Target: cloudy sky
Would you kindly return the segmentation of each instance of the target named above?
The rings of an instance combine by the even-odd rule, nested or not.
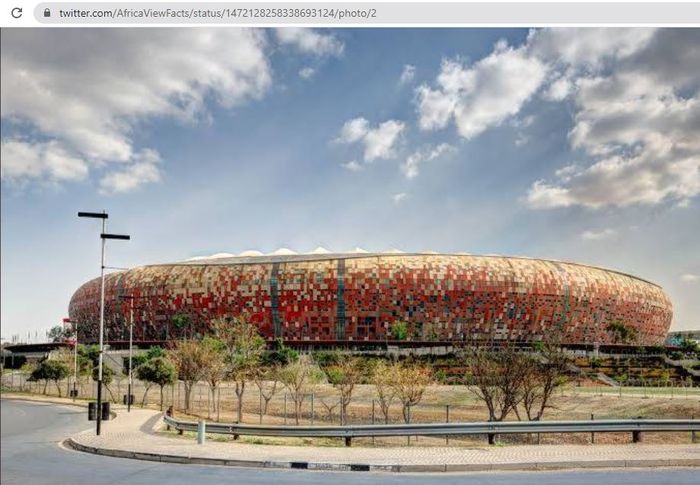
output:
[[[98,222],[76,219],[77,210],[108,210],[110,231],[132,234],[132,242],[109,244],[107,264],[122,267],[251,249],[269,252],[283,246],[302,252],[321,246],[340,252],[354,248],[520,255],[578,261],[625,271],[661,284],[671,297],[675,311],[673,329],[700,329],[700,30],[597,29],[403,29],[278,30],[170,29],[2,29],[2,337],[45,330],[65,317],[70,296],[80,284],[99,273]]]

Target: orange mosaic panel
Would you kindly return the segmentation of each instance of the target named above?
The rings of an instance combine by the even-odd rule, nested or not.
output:
[[[660,287],[629,275],[578,264],[522,258],[452,255],[380,255],[353,256],[232,258],[228,261],[146,266],[108,275],[105,284],[106,340],[126,339],[131,300],[119,300],[119,294],[133,296],[135,340],[167,340],[209,333],[212,318],[245,315],[267,339],[280,337],[288,341],[360,341],[392,339],[388,331],[395,320],[407,321],[410,340],[457,341],[489,336],[526,342],[541,339],[549,329],[562,328],[567,343],[613,343],[606,326],[617,320],[635,329],[640,344],[662,344],[672,320],[671,302]],[[100,278],[85,283],[73,296],[68,309],[71,319],[78,322],[80,340],[96,340],[99,315]],[[176,315],[188,315],[190,324],[177,326]]]

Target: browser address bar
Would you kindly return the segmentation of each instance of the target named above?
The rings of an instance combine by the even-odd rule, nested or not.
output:
[[[676,3],[655,2],[630,4],[626,2],[604,3],[537,2],[441,3],[422,2],[418,3],[325,2],[234,2],[165,2],[159,3],[125,2],[102,3],[80,2],[47,2],[38,4],[34,10],[34,15],[39,24],[54,25],[207,25],[268,26],[272,25],[381,26],[404,25],[426,26],[569,25],[630,25],[649,24],[675,26],[688,26],[700,23],[700,4],[680,2]]]

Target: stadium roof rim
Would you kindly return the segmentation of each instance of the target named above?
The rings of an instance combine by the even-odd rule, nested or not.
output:
[[[428,253],[416,252],[414,253],[339,253],[317,254],[281,255],[247,256],[239,256],[167,263],[149,264],[142,267],[185,266],[223,266],[233,264],[244,265],[301,262],[347,259],[391,258],[400,257],[414,257],[418,256],[429,257],[440,257],[444,256],[457,257],[470,257],[526,260],[547,262],[555,264],[560,263],[594,269],[617,274],[647,283],[662,289],[658,284],[631,274],[616,270],[593,265],[567,261],[521,256],[487,255],[461,253]]]

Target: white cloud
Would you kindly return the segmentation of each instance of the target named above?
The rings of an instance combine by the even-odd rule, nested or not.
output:
[[[434,89],[425,84],[416,89],[416,100],[419,116],[419,126],[425,130],[433,130],[446,127],[450,120],[454,120],[459,133],[463,138],[470,139],[480,134],[488,128],[500,125],[505,119],[518,113],[521,107],[538,89],[545,78],[546,66],[538,59],[529,55],[525,47],[515,49],[500,41],[492,53],[471,66],[465,66],[458,60],[444,60]]]
[[[392,201],[397,205],[401,203],[407,198],[408,194],[404,192],[400,193],[397,193],[393,195],[392,196]]]
[[[314,68],[310,67],[305,67],[299,70],[299,76],[304,79],[309,79],[315,75],[316,71]]]
[[[390,120],[382,123],[375,129],[368,131],[364,138],[364,143],[365,147],[364,156],[364,161],[372,161],[376,159],[389,159],[395,156],[394,146],[405,127],[403,122],[394,120]]]
[[[527,194],[526,198],[528,205],[532,208],[538,209],[554,207],[566,207],[574,204],[567,189],[546,184],[543,180],[538,180],[533,183]]]
[[[569,95],[573,88],[571,82],[571,80],[564,76],[562,76],[550,84],[548,88],[544,93],[544,98],[553,101],[562,101]]]
[[[364,162],[370,162],[379,159],[390,159],[395,157],[395,146],[399,139],[401,134],[405,128],[405,124],[401,121],[393,120],[386,121],[373,128],[365,118],[360,117],[348,121],[342,126],[339,136],[334,141],[347,144],[359,142],[364,146],[364,151],[363,158]]]
[[[401,166],[401,170],[407,178],[415,178],[419,173],[419,169],[420,165],[434,160],[446,154],[454,153],[455,149],[453,146],[446,143],[442,143],[438,145],[425,147],[416,151],[409,155],[405,161]]]
[[[355,172],[360,171],[364,168],[362,164],[358,163],[355,159],[350,161],[342,164],[340,165],[348,170],[353,171]]]
[[[567,28],[553,28],[533,30],[529,34],[527,43],[531,54],[547,62],[589,71],[603,68],[605,64],[611,61],[627,57],[635,53],[649,41],[654,33],[654,29],[638,28]]]
[[[135,163],[130,164],[120,170],[109,173],[100,180],[100,192],[104,194],[110,194],[128,192],[137,188],[145,184],[157,182],[161,180],[161,175],[159,167],[160,159],[159,155],[154,150],[146,150],[137,154]]]
[[[339,136],[336,141],[343,143],[353,143],[365,137],[369,130],[369,123],[365,118],[359,117],[344,123]]]
[[[528,197],[531,207],[538,208],[563,207],[576,205],[594,208],[609,206],[654,205],[668,201],[680,207],[687,206],[690,199],[700,194],[700,140],[697,135],[700,130],[700,72],[694,66],[700,65],[700,33],[691,29],[667,29],[655,31],[646,29],[622,29],[618,37],[606,34],[602,37],[584,36],[592,45],[587,51],[580,38],[574,47],[561,44],[562,59],[588,66],[588,70],[576,78],[574,126],[569,135],[571,146],[586,153],[592,161],[589,166],[574,167],[564,175],[557,173],[552,181],[538,180],[530,189]],[[602,70],[609,63],[612,67]]]
[[[265,52],[266,39],[262,32],[249,29],[62,29],[2,31],[2,119],[10,125],[26,124],[46,137],[56,141],[58,147],[74,159],[67,171],[85,176],[84,167],[106,171],[107,186],[122,189],[134,185],[134,178],[141,176],[143,182],[155,180],[152,164],[146,168],[138,159],[133,134],[143,122],[156,117],[167,117],[189,122],[207,118],[205,99],[210,98],[227,108],[262,96],[271,85],[271,72]],[[62,157],[45,159],[59,173],[66,159]]]
[[[322,34],[314,30],[308,28],[288,27],[282,27],[275,30],[277,38],[281,43],[294,46],[302,52],[322,56],[326,55],[335,56],[341,56],[344,50],[344,44],[333,35]]]
[[[581,238],[584,240],[593,241],[597,241],[614,238],[618,234],[615,230],[608,228],[602,230],[598,231],[588,230],[581,233]]]
[[[400,83],[405,84],[409,83],[414,79],[416,71],[416,67],[413,65],[407,64],[403,66],[402,72],[400,76]]]
[[[0,179],[16,182],[23,182],[30,179],[47,179],[53,182],[84,180],[88,173],[88,165],[84,160],[71,154],[57,141],[43,142],[32,142],[16,138],[2,139],[1,148]]]
[[[700,276],[699,276],[695,274],[686,273],[681,275],[681,281],[682,281],[686,283],[695,283],[699,281],[700,281]]]

